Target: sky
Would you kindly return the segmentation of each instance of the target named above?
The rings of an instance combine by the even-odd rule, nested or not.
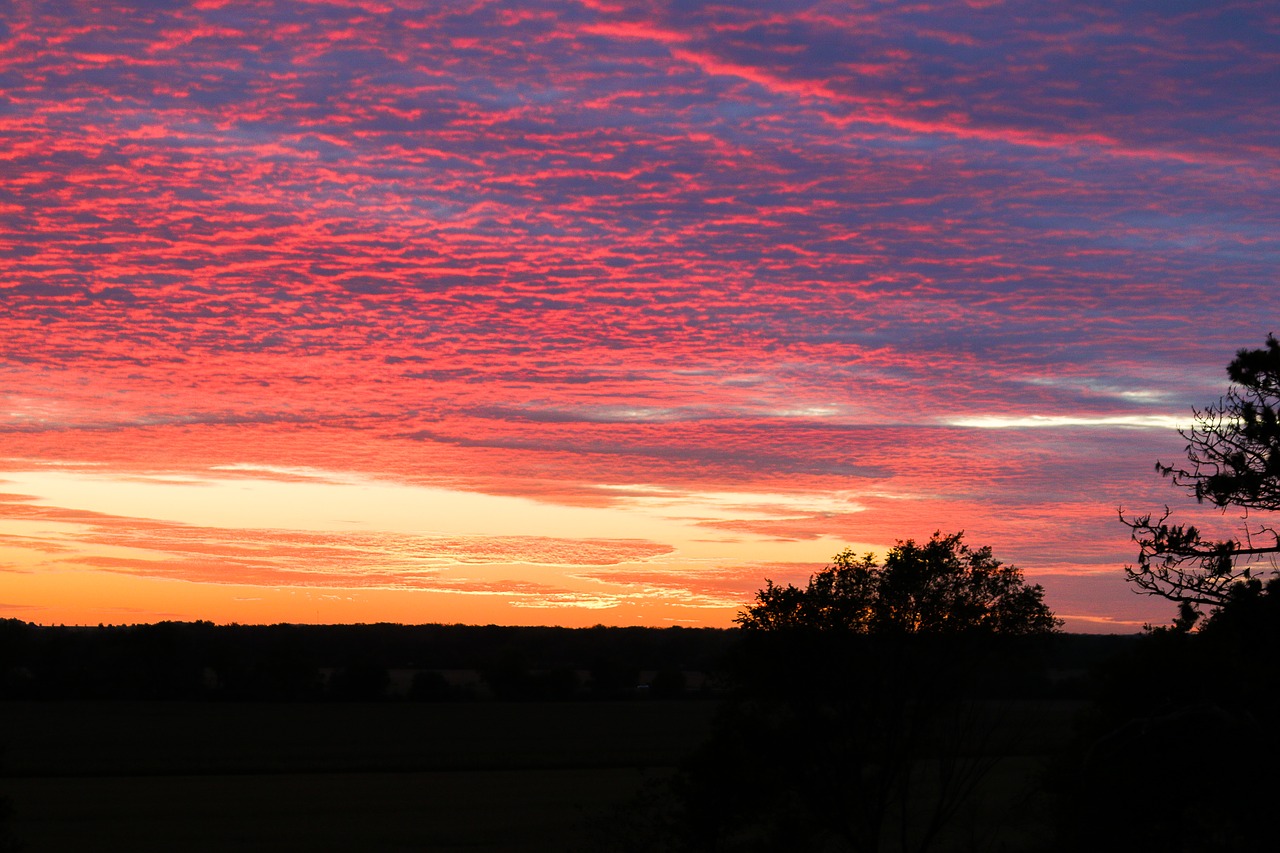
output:
[[[897,541],[956,531],[1023,570],[1071,631],[1130,631],[1174,616],[1170,603],[1134,594],[1122,577],[1137,553],[1116,511],[1162,511],[1230,529],[1235,519],[1201,511],[1153,470],[1183,453],[1176,427],[1227,391],[1226,363],[1280,328],[1280,11],[1273,2],[607,2],[32,2],[0,4],[0,616],[53,625],[162,621],[727,625],[766,580],[800,583],[843,548],[882,554]]]

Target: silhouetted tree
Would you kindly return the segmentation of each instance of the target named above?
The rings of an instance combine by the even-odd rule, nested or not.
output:
[[[335,673],[331,687],[332,695],[337,699],[351,701],[374,701],[386,699],[390,685],[390,675],[387,667],[372,659],[360,659],[351,662],[349,665]]]
[[[687,687],[687,680],[683,671],[673,666],[656,671],[650,683],[649,687],[652,697],[667,699],[681,696]]]
[[[756,603],[739,614],[735,620],[746,630],[820,629],[865,633],[939,633],[988,632],[1006,635],[1033,635],[1051,632],[1061,625],[1043,601],[1043,587],[1025,583],[1020,570],[995,559],[989,546],[972,549],[963,543],[963,533],[936,534],[922,546],[911,540],[899,541],[888,553],[881,567],[872,553],[859,558],[850,549],[837,554],[830,565],[811,577],[804,591],[789,584],[783,588],[766,579],[766,587],[757,594]]]
[[[1180,465],[1155,464],[1158,471],[1201,503],[1241,513],[1239,535],[1215,540],[1190,524],[1171,524],[1168,506],[1161,517],[1119,515],[1139,547],[1138,564],[1125,567],[1127,579],[1140,594],[1158,595],[1179,603],[1178,615],[1171,626],[1150,629],[1131,653],[1109,664],[1097,704],[1073,753],[1071,785],[1061,798],[1063,849],[1074,849],[1105,836],[1119,849],[1155,849],[1175,851],[1226,851],[1268,849],[1277,835],[1269,810],[1249,807],[1250,793],[1272,787],[1275,764],[1280,761],[1280,737],[1271,723],[1280,709],[1280,664],[1273,652],[1280,640],[1280,579],[1274,569],[1280,538],[1268,515],[1280,510],[1280,342],[1269,334],[1264,349],[1240,350],[1226,369],[1232,385],[1218,402],[1194,413],[1194,426],[1182,431],[1187,462]],[[1160,808],[1153,788],[1134,790],[1133,780],[1154,779],[1177,794],[1180,809]],[[1090,814],[1088,833],[1079,831],[1079,814]]]
[[[420,701],[445,701],[452,698],[453,693],[447,678],[437,670],[424,670],[414,674],[409,694],[409,698]]]
[[[1156,462],[1156,470],[1201,502],[1224,510],[1235,508],[1242,512],[1240,535],[1218,540],[1208,538],[1194,525],[1169,523],[1171,512],[1167,506],[1162,516],[1120,516],[1139,548],[1138,565],[1126,567],[1127,578],[1140,593],[1162,596],[1192,607],[1182,615],[1191,618],[1201,605],[1216,608],[1226,602],[1236,584],[1253,576],[1262,560],[1273,561],[1280,552],[1280,535],[1265,514],[1280,511],[1280,342],[1270,334],[1263,349],[1240,349],[1227,369],[1231,384],[1225,396],[1205,409],[1194,411],[1195,425],[1179,432],[1186,441],[1186,463],[1178,466]]]
[[[1149,629],[1127,653],[1105,664],[1097,704],[1082,721],[1077,747],[1066,755],[1067,779],[1060,800],[1062,850],[1078,850],[1106,837],[1113,849],[1181,851],[1196,853],[1271,849],[1277,834],[1272,814],[1253,793],[1271,790],[1280,756],[1280,736],[1272,722],[1280,711],[1280,662],[1272,651],[1280,644],[1280,579],[1248,578],[1232,585],[1219,605],[1192,630],[1187,614],[1172,626]],[[1176,808],[1161,807],[1161,789],[1176,791]]]
[[[1054,632],[1060,624],[1043,602],[1043,589],[1025,583],[1019,570],[995,560],[989,548],[970,549],[959,534],[935,534],[926,544],[899,541],[882,562],[843,551],[803,589],[769,583],[737,618],[744,631],[734,671],[740,692],[724,708],[711,741],[689,768],[683,798],[688,847],[701,850],[764,850],[925,851],[937,848],[999,756],[993,740],[1001,723],[1001,703],[993,702],[995,675],[1034,639]]]

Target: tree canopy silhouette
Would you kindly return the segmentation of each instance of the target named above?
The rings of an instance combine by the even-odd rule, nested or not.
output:
[[[1158,471],[1201,503],[1207,503],[1224,511],[1233,507],[1241,512],[1240,535],[1218,540],[1208,538],[1191,524],[1171,524],[1168,506],[1159,518],[1148,515],[1126,517],[1122,508],[1119,515],[1139,549],[1137,566],[1126,566],[1127,579],[1143,594],[1158,595],[1183,604],[1184,621],[1199,606],[1220,607],[1230,599],[1233,587],[1256,574],[1261,562],[1280,554],[1280,536],[1266,515],[1280,510],[1280,342],[1270,334],[1263,349],[1240,349],[1227,369],[1231,385],[1220,401],[1194,413],[1194,425],[1179,432],[1186,441],[1186,462],[1178,465],[1155,464]]]
[[[766,582],[755,601],[735,618],[748,631],[771,631],[791,629],[835,630],[861,634],[987,632],[1008,635],[1032,635],[1053,632],[1061,624],[1043,601],[1043,587],[1026,583],[1019,568],[996,561],[989,546],[971,548],[963,543],[963,532],[944,535],[938,531],[922,546],[912,540],[898,541],[879,565],[872,553],[859,557],[847,549],[836,555],[831,564],[811,577],[805,589]]]
[[[1011,679],[1041,670],[1032,662],[1060,623],[1043,601],[1043,588],[1026,583],[1020,571],[995,559],[989,547],[969,548],[961,533],[935,533],[927,542],[899,541],[881,560],[844,550],[802,588],[769,582],[737,617],[742,638],[728,664],[735,690],[720,712],[710,740],[687,768],[683,798],[684,850],[812,850],[921,853],[946,849],[957,828],[984,808],[976,794],[998,760]]]

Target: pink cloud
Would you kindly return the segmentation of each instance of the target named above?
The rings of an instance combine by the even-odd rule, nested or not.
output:
[[[244,464],[317,466],[582,505],[609,503],[599,486],[633,483],[702,490],[855,489],[873,493],[855,518],[731,519],[716,527],[812,542],[828,522],[859,542],[928,535],[932,526],[971,528],[1025,563],[1120,568],[1130,549],[1111,517],[1118,502],[1166,501],[1149,465],[1180,448],[1172,432],[1119,425],[1187,413],[1224,390],[1222,369],[1236,348],[1261,342],[1276,269],[1275,61],[1264,36],[1277,22],[1265,3],[1175,17],[1097,3],[1035,16],[1029,8],[925,5],[856,10],[545,3],[510,11],[482,4],[427,13],[391,3],[205,4],[133,15],[86,12],[72,23],[38,7],[14,16],[0,36],[0,426],[8,455],[48,461],[102,461],[124,472]],[[962,418],[1076,418],[1077,427],[1025,432],[963,427]]]

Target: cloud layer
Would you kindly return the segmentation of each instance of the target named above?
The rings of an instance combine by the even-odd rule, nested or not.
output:
[[[857,514],[782,511],[703,521],[708,529],[801,541],[825,534],[873,544],[963,526],[1031,570],[1035,564],[1117,571],[1129,554],[1114,506],[1178,500],[1151,477],[1151,461],[1180,452],[1171,426],[1223,392],[1226,361],[1273,330],[1280,227],[1280,15],[1271,3],[652,4],[550,2],[433,7],[392,1],[15,5],[0,17],[0,450],[19,462],[99,462],[118,471],[197,471],[228,465],[308,466],[577,505],[626,505],[625,483],[695,496],[712,492],[857,493]],[[584,541],[617,538],[610,530],[581,530]]]

